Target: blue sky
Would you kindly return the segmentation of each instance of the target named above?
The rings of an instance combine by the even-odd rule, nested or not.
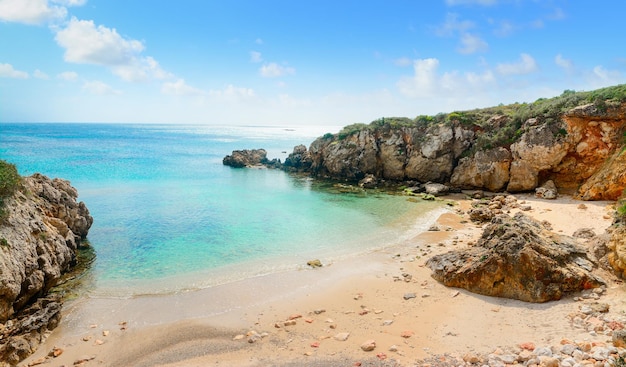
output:
[[[383,116],[414,116],[534,100],[561,94],[565,89],[590,90],[626,82],[626,50],[623,39],[626,2],[619,0],[387,0],[314,0],[222,1],[200,0],[157,1],[101,0],[0,0],[0,122],[105,122],[261,125],[345,125],[357,122],[369,122]]]

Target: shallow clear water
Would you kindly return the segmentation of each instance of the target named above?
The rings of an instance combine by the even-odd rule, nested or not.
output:
[[[87,238],[98,254],[93,270],[93,292],[121,296],[142,293],[158,293],[205,287],[244,278],[301,267],[310,259],[318,258],[327,263],[339,258],[396,244],[405,236],[423,228],[427,220],[418,221],[419,216],[435,208],[438,204],[413,202],[404,197],[372,192],[340,192],[330,184],[266,169],[233,169],[222,165],[222,158],[236,149],[266,148],[269,158],[284,158],[298,143],[308,145],[314,138],[328,132],[336,132],[331,128],[224,127],[157,125],[46,124],[0,124],[0,158],[16,164],[23,175],[40,172],[48,176],[68,179],[79,191],[79,199],[85,202],[95,220]]]

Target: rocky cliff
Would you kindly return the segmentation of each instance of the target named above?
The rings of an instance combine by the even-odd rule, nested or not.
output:
[[[379,121],[354,130],[333,135],[328,134],[315,140],[309,148],[310,172],[317,176],[346,180],[359,180],[368,175],[373,175],[380,179],[401,181],[408,180],[440,182],[467,189],[473,188],[500,191],[516,192],[533,190],[545,181],[552,180],[562,190],[566,190],[585,200],[618,199],[626,185],[626,154],[622,154],[626,124],[626,103],[588,103],[565,111],[554,118],[547,118],[539,114],[518,122],[509,114],[493,114],[483,121],[469,119],[457,113],[439,122],[415,123],[397,126]]]
[[[4,200],[3,213],[0,223],[0,360],[12,366],[33,352],[42,339],[46,331],[56,327],[60,318],[61,305],[58,297],[48,295],[48,291],[59,282],[63,274],[72,268],[77,262],[77,251],[88,232],[93,220],[83,202],[77,202],[77,192],[68,181],[57,179],[52,180],[40,174],[23,178],[21,188]]]

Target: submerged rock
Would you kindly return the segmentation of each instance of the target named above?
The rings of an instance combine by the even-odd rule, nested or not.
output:
[[[539,223],[519,212],[512,218],[506,215],[499,215],[486,227],[480,239],[475,246],[464,250],[453,251],[433,257],[426,262],[433,272],[432,276],[447,286],[461,288],[480,294],[521,300],[531,302],[542,302],[561,299],[565,294],[602,286],[606,283],[591,272],[595,265],[588,257],[585,249],[578,246],[573,238],[556,234],[548,231]]]

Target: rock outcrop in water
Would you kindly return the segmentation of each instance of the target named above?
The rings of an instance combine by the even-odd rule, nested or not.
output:
[[[85,204],[77,201],[78,194],[68,181],[57,179],[52,180],[40,174],[36,174],[22,179],[22,188],[12,196],[4,200],[4,214],[0,223],[0,361],[13,365],[33,352],[44,337],[45,332],[56,327],[60,319],[61,302],[58,296],[48,295],[48,291],[59,282],[63,274],[77,264],[77,251],[85,238],[93,221]]]
[[[463,288],[475,293],[492,296],[511,298],[529,302],[543,302],[561,299],[565,294],[598,287],[605,285],[604,281],[592,273],[595,264],[593,259],[589,258],[586,249],[579,246],[573,238],[553,233],[544,228],[541,224],[518,212],[514,217],[503,214],[496,216],[485,229],[480,239],[474,247],[438,255],[428,260],[427,264],[433,272],[432,277],[448,286]]]

